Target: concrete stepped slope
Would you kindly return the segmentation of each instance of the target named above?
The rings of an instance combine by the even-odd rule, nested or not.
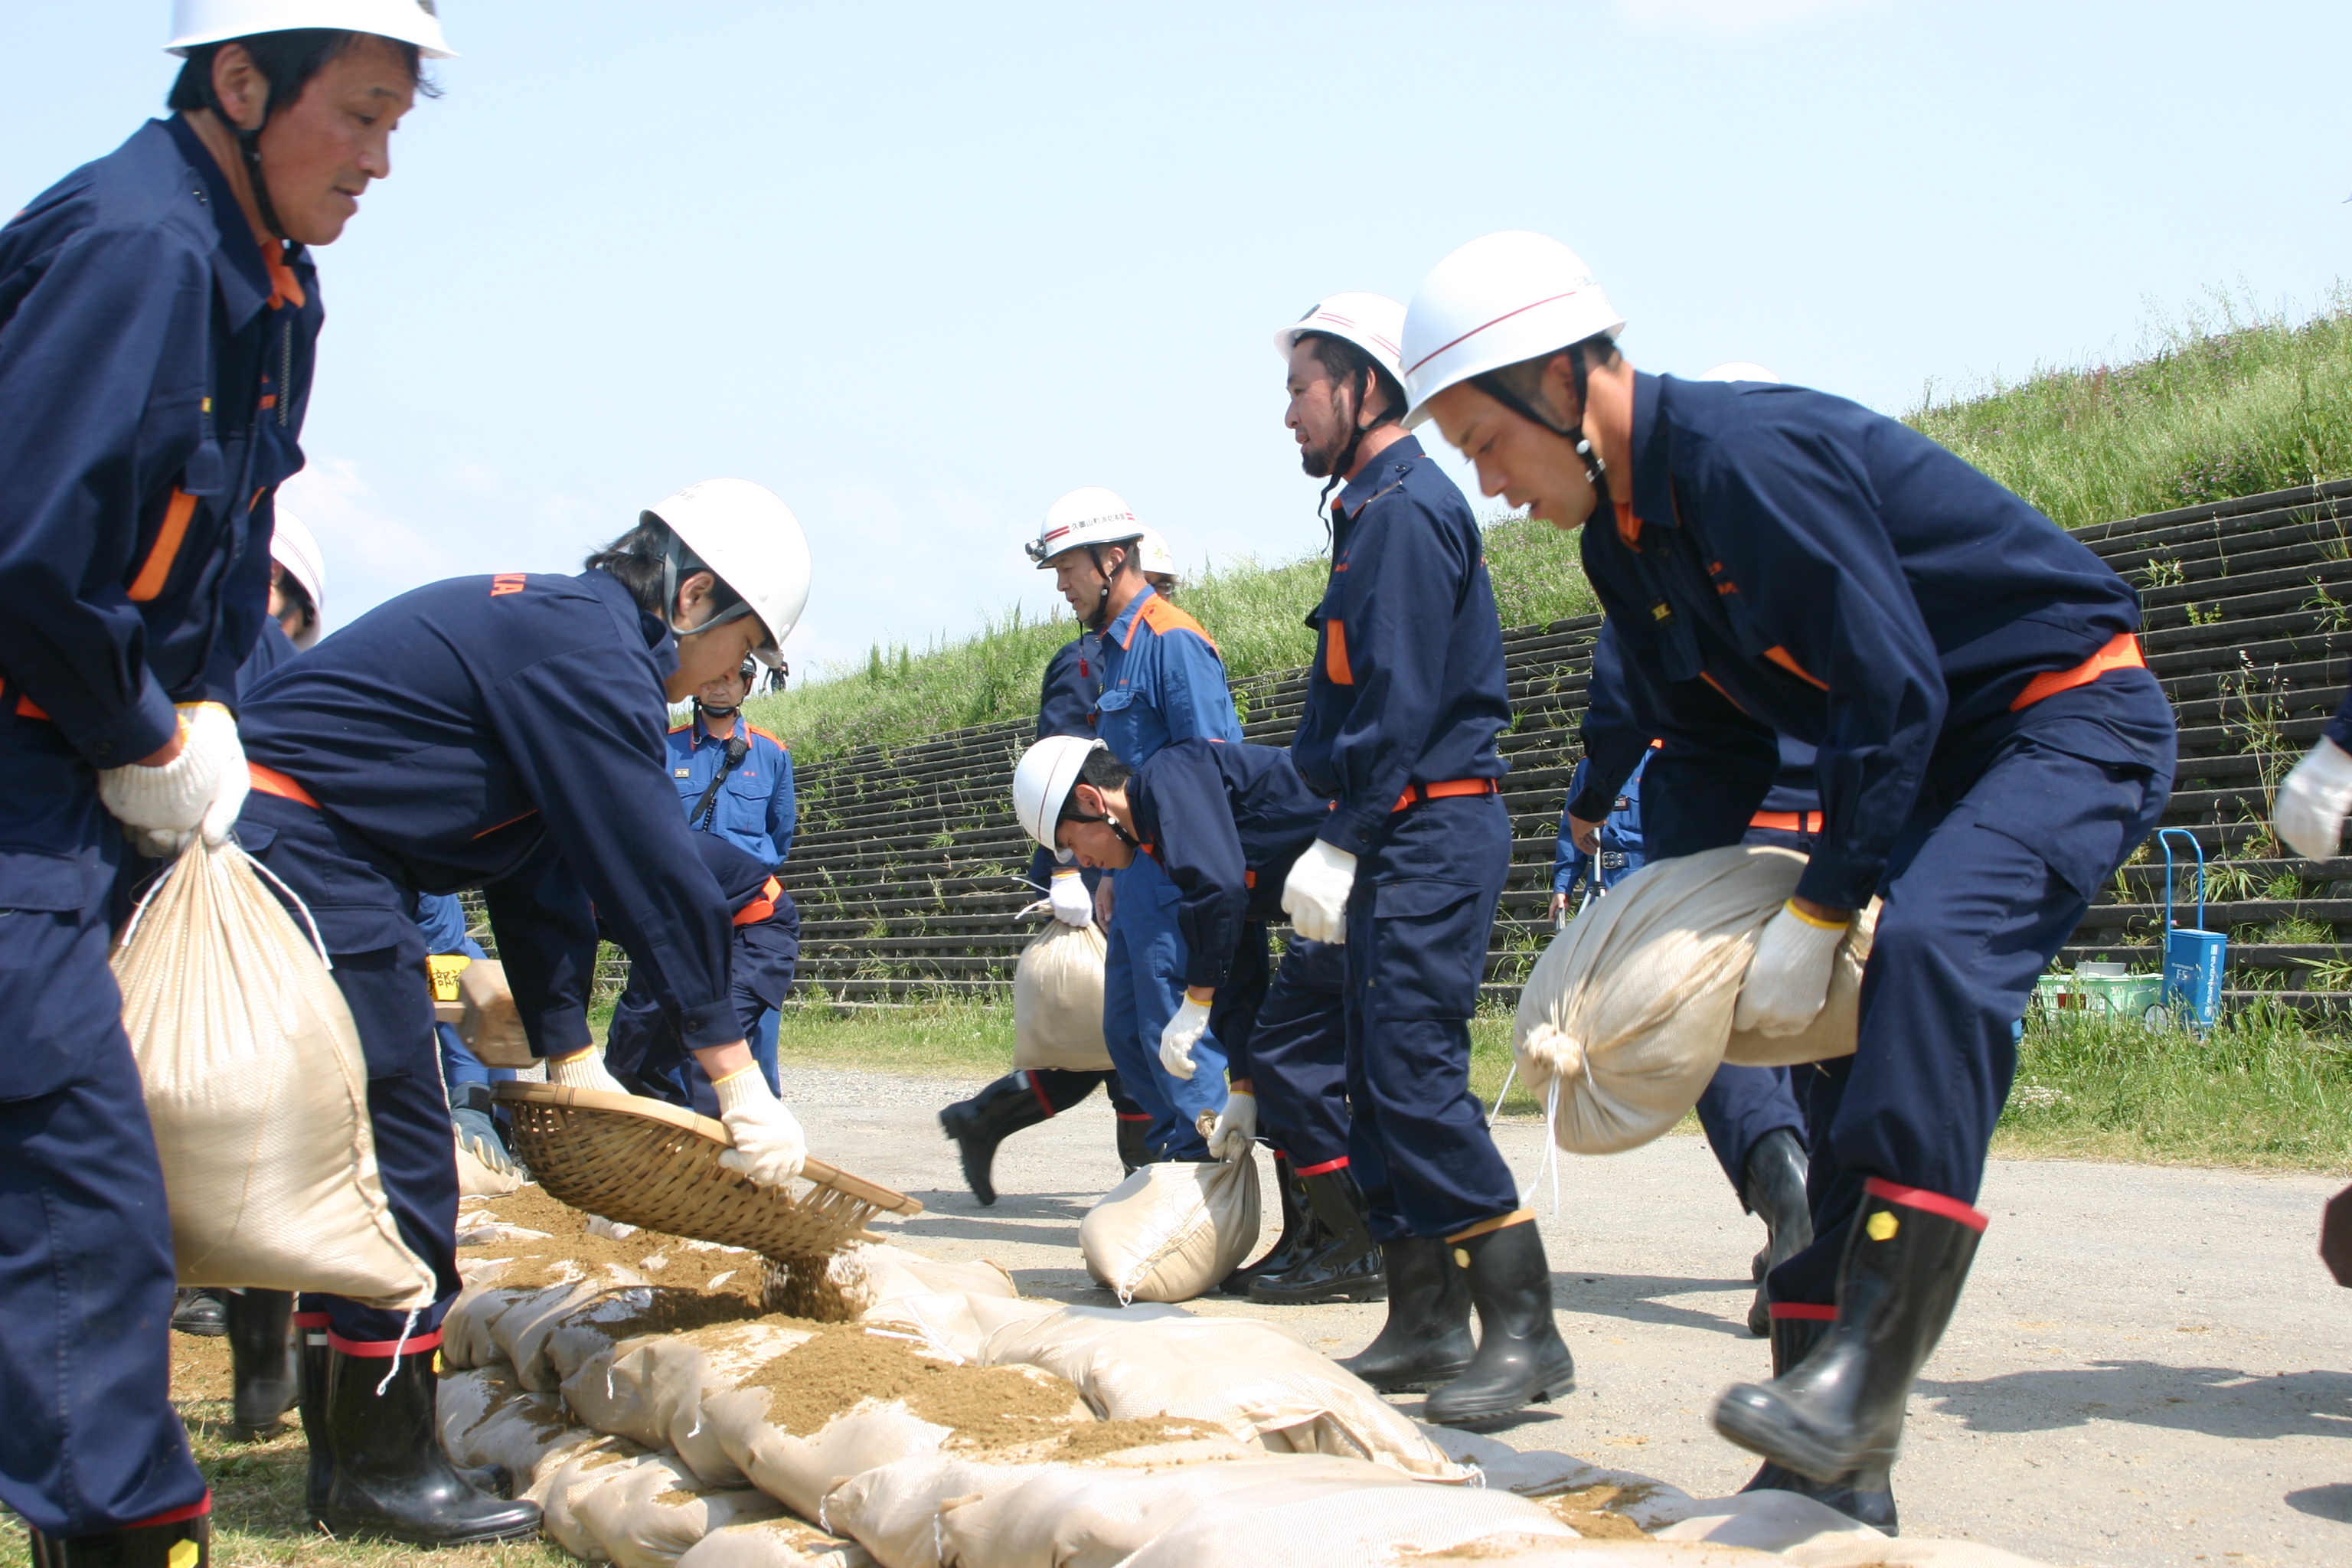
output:
[[[2208,925],[2232,933],[2231,991],[2242,1002],[2260,993],[2306,1009],[2352,1000],[2352,958],[2341,942],[2352,921],[2352,859],[2313,864],[2282,859],[2265,827],[2270,789],[2316,737],[2352,674],[2352,480],[2154,514],[2083,529],[2076,535],[2143,592],[2147,657],[2179,714],[2180,767],[2165,824],[2190,830],[2211,863]],[[1030,847],[1010,816],[1007,781],[1033,727],[1027,721],[950,731],[908,746],[866,748],[800,769],[802,826],[784,876],[803,913],[803,994],[868,1004],[1002,989],[1035,924],[1014,916],[1037,893],[1024,881]],[[1544,920],[1555,834],[1571,770],[1598,616],[1506,632],[1514,726],[1501,742],[1511,765],[1504,798],[1514,820],[1514,866],[1489,954],[1486,997],[1507,1005],[1550,930]],[[2060,962],[2105,957],[2153,965],[2163,924],[2161,858],[2149,849],[2103,892]],[[1286,745],[1305,695],[1304,669],[1252,678],[1236,685],[1249,741]],[[2193,921],[2192,882],[2183,868],[2181,923]]]

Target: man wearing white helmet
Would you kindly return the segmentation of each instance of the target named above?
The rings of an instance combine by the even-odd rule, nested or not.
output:
[[[710,1080],[734,1145],[726,1161],[763,1186],[788,1183],[806,1154],[802,1131],[753,1062],[732,992],[730,904],[698,850],[672,782],[663,721],[668,706],[752,658],[773,667],[808,595],[809,556],[798,525],[779,497],[750,481],[714,479],[657,503],[575,576],[516,573],[453,579],[413,591],[372,611],[265,679],[247,698],[243,719],[251,791],[236,827],[239,841],[311,908],[365,1051],[378,1169],[403,1242],[436,1270],[439,1298],[414,1318],[340,1298],[305,1296],[304,1426],[312,1457],[311,1513],[333,1531],[442,1544],[530,1533],[536,1507],[485,1496],[442,1455],[433,1418],[441,1315],[457,1292],[455,1150],[435,1047],[423,940],[411,915],[415,894],[479,888],[526,1035],[555,1084],[618,1092],[587,1025],[599,921],[613,931]]]
[[[1028,553],[1042,568],[1055,572],[1056,585],[1085,627],[1101,634],[1102,674],[1094,731],[1121,761],[1138,767],[1163,745],[1195,737],[1238,742],[1242,737],[1221,658],[1201,625],[1150,586],[1142,574],[1138,543],[1146,531],[1121,497],[1102,487],[1082,487],[1055,502]],[[1105,1004],[1105,1038],[1123,1089],[1152,1119],[1146,1143],[1151,1159],[1201,1160],[1207,1150],[1197,1119],[1221,1111],[1224,1099],[1223,1053],[1208,1024],[1208,1008],[1186,997],[1184,941],[1175,915],[1175,894],[1164,872],[1147,858],[1115,874],[1098,897],[1098,910],[1108,924]],[[1161,1067],[1160,1052],[1179,1042],[1212,1070],[1178,1079]]]
[[[1310,618],[1319,644],[1292,751],[1308,785],[1336,798],[1328,824],[1288,874],[1281,902],[1301,937],[1346,944],[1346,1026],[1352,1169],[1382,1246],[1390,1312],[1378,1339],[1345,1364],[1382,1391],[1429,1389],[1428,1419],[1444,1424],[1483,1420],[1570,1391],[1573,1361],[1552,1320],[1549,1274],[1539,1238],[1468,1084],[1469,1029],[1512,846],[1496,739],[1510,721],[1501,633],[1479,531],[1465,498],[1402,425],[1401,307],[1379,295],[1334,295],[1277,334],[1304,468],[1331,490],[1332,565],[1323,599]],[[1475,1303],[1484,1331],[1474,1350],[1468,1321]]]
[[[126,837],[158,851],[226,837],[246,788],[236,721],[237,672],[266,622],[272,497],[299,468],[321,307],[310,248],[336,240],[370,183],[389,174],[388,137],[420,89],[419,58],[446,53],[436,18],[413,0],[179,0],[168,47],[186,59],[166,101],[173,112],[33,198],[0,233],[0,1007],[16,1025],[0,1061],[0,1500],[25,1519],[37,1563],[202,1563],[209,1537],[209,1497],[170,1403],[166,1320],[174,1277],[162,1179],[107,959],[108,910]]]
[[[1925,437],[1847,401],[1798,387],[1638,374],[1614,346],[1622,323],[1575,253],[1542,236],[1507,232],[1472,242],[1439,263],[1416,293],[1404,332],[1412,419],[1430,418],[1479,468],[1482,489],[1564,527],[1583,526],[1582,560],[1624,650],[1633,707],[1664,746],[1648,767],[1644,829],[1650,853],[1665,858],[1740,841],[1780,765],[1776,731],[1813,744],[1824,820],[1794,896],[1762,932],[1739,994],[1737,1024],[1777,1035],[1800,1031],[1822,1008],[1835,952],[1858,908],[1884,897],[1865,978],[1856,1054],[1812,1093],[1817,1241],[1770,1272],[1775,1378],[1730,1389],[1715,1412],[1726,1436],[1823,1486],[1882,1470],[1896,1458],[1907,1393],[1950,1318],[1988,1218],[1971,1207],[2016,1062],[2011,1020],[2100,886],[2159,818],[2173,774],[2173,717],[2137,647],[2138,608],[2130,586],[2032,508]]]

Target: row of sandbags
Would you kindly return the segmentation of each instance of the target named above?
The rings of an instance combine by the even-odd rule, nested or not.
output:
[[[1282,1328],[1250,1319],[1196,1317],[1171,1307],[1091,1308],[1024,1300],[992,1265],[941,1264],[896,1247],[866,1247],[838,1261],[861,1317],[854,1329],[767,1319],[667,1334],[635,1333],[654,1290],[615,1265],[546,1286],[503,1287],[478,1263],[445,1332],[441,1419],[445,1445],[460,1464],[506,1464],[545,1510],[550,1537],[587,1560],[708,1568],[1067,1568],[1072,1565],[1383,1563],[1438,1552],[1483,1562],[1694,1564],[1788,1561],[1831,1568],[1881,1562],[1990,1568],[2023,1560],[1948,1543],[1893,1542],[1807,1500],[1772,1492],[1703,1504],[1662,1483],[1415,1423]],[[918,1399],[856,1398],[808,1432],[777,1421],[777,1362],[824,1336],[846,1332],[935,1365],[1013,1379],[1051,1419],[1010,1447],[917,1413]],[[1658,1532],[1659,1541],[1585,1540],[1567,1514],[1527,1497],[1598,1488],[1612,1491],[1612,1518]],[[1782,1559],[1736,1550],[1803,1543]]]

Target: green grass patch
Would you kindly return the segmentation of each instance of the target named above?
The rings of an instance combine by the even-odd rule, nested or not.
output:
[[[2352,1039],[2312,1027],[2286,1009],[2259,1005],[2232,1009],[2208,1037],[2095,1016],[2069,1016],[2058,1023],[2029,1018],[2015,1086],[1995,1139],[1995,1154],[2339,1173],[2352,1172]]]

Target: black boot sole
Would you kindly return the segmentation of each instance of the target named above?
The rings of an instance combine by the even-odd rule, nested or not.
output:
[[[1458,1363],[1430,1369],[1414,1370],[1381,1377],[1370,1376],[1342,1362],[1337,1363],[1381,1394],[1430,1393],[1456,1380],[1470,1368],[1471,1359],[1465,1358]]]
[[[255,1444],[270,1441],[283,1435],[288,1426],[283,1419],[257,1426],[232,1421],[227,1429],[227,1436],[235,1442]]]
[[[976,1201],[982,1206],[994,1206],[998,1197],[992,1182],[975,1181],[972,1173],[972,1160],[966,1140],[973,1135],[969,1122],[976,1119],[969,1116],[958,1118],[957,1122],[962,1124],[962,1130],[950,1121],[950,1111],[942,1110],[937,1118],[946,1139],[958,1144],[961,1173]],[[993,1148],[990,1152],[989,1163],[992,1167]]]
[[[541,1524],[536,1520],[529,1524],[480,1532],[436,1536],[403,1532],[391,1527],[371,1522],[350,1522],[339,1525],[331,1518],[320,1521],[320,1526],[338,1541],[359,1542],[391,1542],[427,1548],[455,1547],[534,1539],[541,1534]]]
[[[1769,1459],[1741,1489],[1742,1494],[1766,1489],[1779,1489],[1811,1499],[1890,1537],[1899,1536],[1899,1517],[1891,1489],[1863,1490],[1852,1484],[1862,1478],[1850,1475],[1831,1485],[1817,1482]]]
[[[1385,1279],[1339,1282],[1312,1289],[1286,1292],[1267,1289],[1262,1282],[1254,1283],[1246,1293],[1249,1300],[1259,1304],[1299,1306],[1356,1302],[1360,1303],[1385,1301],[1390,1294]]]
[[[1856,1472],[1890,1468],[1896,1457],[1892,1448],[1843,1451],[1795,1419],[1780,1400],[1766,1386],[1742,1384],[1725,1391],[1713,1412],[1713,1423],[1719,1435],[1738,1446],[1822,1484],[1832,1485]]]

